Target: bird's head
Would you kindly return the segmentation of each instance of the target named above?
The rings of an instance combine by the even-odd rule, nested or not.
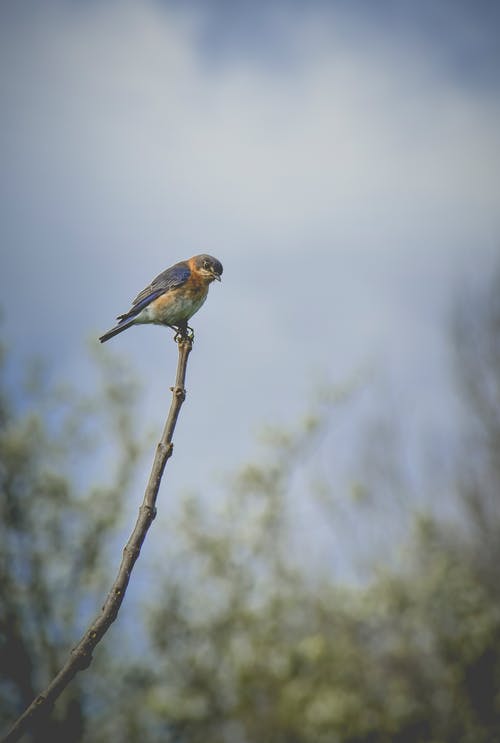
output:
[[[215,281],[213,280],[221,281],[221,276],[223,272],[222,264],[215,258],[207,254],[202,254],[193,257],[190,261],[194,269],[205,281],[210,282]]]

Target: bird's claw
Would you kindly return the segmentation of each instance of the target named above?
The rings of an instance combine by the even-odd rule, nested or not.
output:
[[[176,332],[174,336],[174,341],[178,343],[184,341],[188,341],[193,342],[194,338],[194,330],[190,326],[186,325],[184,326],[180,326],[176,328]]]

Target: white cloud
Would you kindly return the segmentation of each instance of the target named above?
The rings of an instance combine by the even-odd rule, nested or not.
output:
[[[328,234],[333,222],[356,237],[364,222],[369,227],[361,232],[365,246],[367,234],[404,235],[408,220],[435,222],[438,231],[458,221],[474,232],[485,220],[491,229],[498,229],[498,175],[500,163],[500,104],[490,96],[458,87],[432,66],[437,61],[421,51],[368,36],[365,48],[353,47],[351,38],[344,41],[316,15],[299,29],[284,17],[279,31],[287,38],[294,72],[263,68],[247,58],[211,68],[196,47],[197,18],[161,9],[156,2],[139,4],[110,3],[70,9],[30,31],[30,49],[17,47],[16,56],[29,55],[24,67],[21,133],[16,144],[42,176],[54,177],[54,188],[82,189],[86,198],[119,210],[126,208],[153,220],[156,228],[174,223],[197,238],[189,216],[194,213],[200,226],[259,237],[255,251],[268,234],[276,247],[290,245],[288,237]]]

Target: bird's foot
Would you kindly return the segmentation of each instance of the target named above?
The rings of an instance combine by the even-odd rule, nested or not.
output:
[[[174,336],[175,342],[179,343],[182,341],[188,341],[193,342],[194,338],[194,330],[186,324],[175,328],[176,332]]]

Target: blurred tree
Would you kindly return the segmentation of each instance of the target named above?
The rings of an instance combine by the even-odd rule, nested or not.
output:
[[[500,562],[500,542],[499,538],[500,520],[500,267],[481,296],[465,296],[459,304],[454,315],[453,332],[459,387],[469,415],[467,430],[457,466],[458,480],[458,489],[473,542],[477,561],[481,563],[482,579],[498,586],[498,566]]]
[[[107,571],[104,567],[107,544],[115,527],[139,452],[131,417],[136,393],[135,385],[124,365],[109,357],[103,357],[101,391],[88,399],[69,389],[55,389],[39,364],[30,365],[25,381],[9,385],[6,363],[1,364],[0,394],[0,721],[4,730],[56,672],[83,628],[82,621],[103,596]],[[82,684],[77,681],[72,684],[57,706],[52,718],[39,725],[32,738],[36,741],[80,741],[85,727]],[[81,483],[90,480],[85,474],[90,455],[95,456],[104,447],[112,465],[106,468],[110,479],[108,485],[83,487]]]

